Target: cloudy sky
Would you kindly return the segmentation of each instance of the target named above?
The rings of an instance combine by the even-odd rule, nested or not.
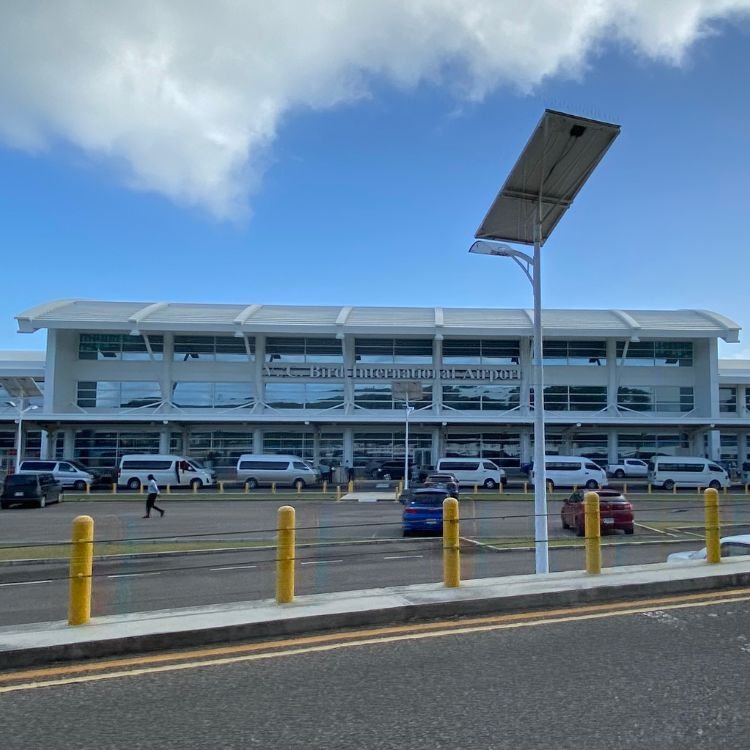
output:
[[[733,318],[749,331],[747,209],[750,43],[750,0],[337,0],[129,0],[4,0],[0,13],[0,162],[5,293],[0,297],[0,349],[42,349],[44,335],[18,336],[13,315],[41,302],[69,297],[170,301],[531,307],[530,286],[513,264],[466,254],[472,235],[546,106],[621,124],[623,132],[545,248],[544,303],[547,307],[708,308]],[[723,347],[724,356],[750,356],[750,337],[741,346]]]

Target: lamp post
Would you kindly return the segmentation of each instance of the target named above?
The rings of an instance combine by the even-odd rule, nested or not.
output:
[[[17,473],[20,469],[22,443],[23,417],[26,412],[38,409],[38,405],[30,405],[23,409],[23,401],[21,400],[19,404],[13,401],[7,401],[6,403],[11,406],[18,409],[18,423],[16,441],[16,451],[15,470]]]
[[[542,117],[475,234],[475,239],[491,241],[472,245],[473,252],[512,258],[523,270],[532,285],[534,300],[534,432],[536,573],[549,573],[546,513],[546,495],[542,347],[540,250],[620,132],[619,125],[546,109]],[[501,242],[520,243],[535,248],[532,257]]]
[[[494,243],[480,240],[472,244],[468,252],[510,258],[522,269],[532,286],[534,311],[533,332],[534,436],[534,477],[535,553],[537,573],[549,573],[549,561],[545,461],[544,394],[541,300],[540,246],[538,242],[534,242],[534,253],[533,257],[504,243]]]

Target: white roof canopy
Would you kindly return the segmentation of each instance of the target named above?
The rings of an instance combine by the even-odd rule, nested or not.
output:
[[[420,307],[290,306],[251,304],[207,304],[67,300],[38,306],[16,316],[20,332],[29,333],[42,329],[131,333],[135,330],[141,334],[170,332],[183,333],[237,335],[264,333],[277,334],[334,336],[339,334],[388,335],[523,337],[533,334],[533,316],[523,309]],[[728,342],[738,342],[740,329],[737,323],[717,313],[701,310],[584,310],[551,309],[542,311],[546,337],[600,338],[604,337],[693,339],[698,338],[721,338]]]

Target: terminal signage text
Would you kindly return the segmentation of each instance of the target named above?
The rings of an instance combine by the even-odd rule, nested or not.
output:
[[[340,379],[349,378],[359,380],[433,380],[438,378],[445,380],[506,381],[520,380],[520,369],[511,367],[475,367],[467,366],[434,368],[426,367],[366,366],[360,365],[353,367],[318,365],[277,365],[269,364],[264,366],[264,376],[274,378],[297,378]]]

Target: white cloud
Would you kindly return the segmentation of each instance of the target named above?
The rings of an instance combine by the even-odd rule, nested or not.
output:
[[[366,80],[374,75],[402,88],[427,80],[452,87],[457,98],[479,99],[498,85],[529,90],[546,78],[583,72],[589,56],[610,39],[627,45],[640,55],[678,65],[694,40],[710,32],[713,21],[750,11],[750,0],[509,0],[273,0],[128,0],[4,0],[0,16],[0,137],[9,146],[40,152],[61,140],[120,166],[129,185],[165,194],[179,203],[201,206],[220,218],[241,215],[258,180],[281,118],[298,108],[324,109],[367,95]]]

